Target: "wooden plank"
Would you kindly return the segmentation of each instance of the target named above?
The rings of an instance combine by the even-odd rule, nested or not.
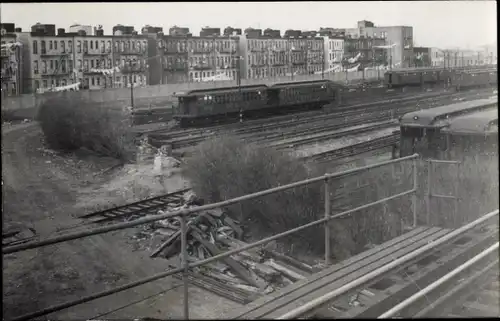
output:
[[[299,261],[289,256],[285,255],[282,254],[275,251],[264,248],[263,247],[263,252],[266,254],[291,265],[301,270],[303,270],[310,273],[314,273],[315,272],[313,268],[309,265]]]
[[[325,286],[329,282],[339,279],[354,272],[383,258],[391,257],[392,254],[397,251],[411,249],[411,245],[417,242],[427,242],[426,238],[439,232],[440,228],[421,229],[422,233],[408,233],[411,237],[401,238],[401,242],[393,242],[392,246],[387,247],[383,244],[366,252],[374,253],[372,255],[360,254],[361,259],[354,257],[326,269],[312,276],[310,280],[304,280],[297,282],[301,286],[291,286],[291,291],[287,291],[273,298],[261,306],[253,310],[257,310],[245,316],[257,315],[257,317],[270,312],[281,306],[291,302],[294,300]]]
[[[427,245],[429,241],[435,240],[450,232],[447,230],[441,230],[422,239],[409,242],[408,245],[403,247],[397,251],[385,256],[379,257],[375,260],[371,258],[367,259],[366,262],[359,262],[351,266],[350,272],[343,272],[330,276],[321,282],[316,282],[316,284],[311,284],[305,287],[287,299],[288,303],[277,305],[265,314],[266,318],[274,318],[300,306],[316,298],[326,294],[375,270],[423,246]]]
[[[230,257],[223,258],[223,260],[227,265],[231,267],[234,272],[245,281],[254,286],[258,288],[259,286],[255,280],[251,278],[247,270],[240,264]],[[196,227],[192,227],[193,231],[192,231],[191,235],[207,248],[207,249],[211,254],[213,256],[220,254],[221,252],[215,245],[209,242],[202,238],[200,231]]]
[[[270,295],[260,298],[238,311],[234,311],[234,316],[230,317],[232,319],[237,318],[241,313],[241,316],[252,311],[257,308],[269,302],[294,291],[310,283],[325,277],[348,266],[364,259],[370,256],[383,252],[384,248],[388,250],[394,247],[398,247],[404,241],[409,238],[420,234],[431,229],[428,227],[419,227],[407,233],[382,244],[367,251],[365,251],[359,254],[341,262],[329,268],[315,274],[306,280],[302,280],[295,283],[291,286],[281,289]]]
[[[293,281],[302,280],[306,277],[293,271],[279,264],[272,259],[268,259],[270,260],[264,262],[264,264],[265,264],[280,272]]]

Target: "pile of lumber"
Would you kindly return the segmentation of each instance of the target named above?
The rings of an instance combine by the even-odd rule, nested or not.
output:
[[[303,279],[314,272],[312,267],[287,256],[278,253],[265,247],[260,247],[238,253],[224,259],[191,269],[189,277],[190,283],[237,302],[244,304],[254,300],[258,296],[270,293],[279,288],[289,285],[298,280]],[[243,230],[239,222],[229,217],[227,213],[221,209],[217,209],[191,214],[186,219],[187,225],[187,243],[188,261],[193,262],[205,259],[233,249],[239,248],[248,244],[242,241],[243,235]],[[181,238],[180,221],[177,217],[156,222],[154,227],[155,233],[164,235],[164,240],[160,245],[152,250],[151,257],[162,257],[178,263],[173,267],[178,267],[180,263]],[[178,279],[182,275],[176,275]]]

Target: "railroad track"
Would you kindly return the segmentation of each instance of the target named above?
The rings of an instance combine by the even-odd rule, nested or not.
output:
[[[259,141],[260,140],[275,140],[284,139],[317,132],[333,130],[332,126],[335,126],[340,123],[345,127],[353,125],[353,120],[358,119],[363,123],[378,121],[383,120],[380,116],[386,113],[386,119],[414,110],[416,97],[408,97],[403,100],[389,100],[389,106],[383,104],[375,103],[370,107],[371,111],[362,112],[358,110],[349,109],[343,113],[322,114],[300,119],[287,119],[283,121],[271,122],[255,125],[245,126],[241,128],[222,130],[223,129],[209,128],[204,130],[204,134],[194,136],[184,136],[178,139],[171,139],[170,134],[166,133],[153,135],[153,144],[159,146],[165,144],[172,144],[172,149],[178,149],[193,146],[213,136],[229,133],[239,135],[242,139]],[[448,99],[455,97],[461,93],[456,93],[444,96],[440,95],[420,99],[419,104],[431,101],[437,98]],[[393,104],[404,104],[395,109]],[[286,132],[285,128],[290,128],[290,131]],[[300,125],[305,125],[305,128],[300,128]],[[174,133],[175,137],[180,133]]]
[[[183,197],[186,192],[190,190],[190,188],[186,188],[175,192],[135,202],[120,206],[86,214],[78,217],[79,218],[84,219],[89,223],[104,223],[119,220],[124,220],[134,216],[138,216],[155,215],[160,208],[164,208],[168,205],[179,206],[183,204]]]
[[[344,147],[323,152],[303,157],[301,158],[308,161],[323,162],[328,162],[335,161],[340,159],[354,156],[360,154],[373,151],[393,145],[399,141],[399,133],[395,133],[393,134],[365,141],[350,145]]]
[[[338,125],[328,126],[328,132],[335,131],[331,133],[317,135],[312,137],[308,137],[295,139],[291,141],[280,141],[276,143],[270,143],[269,146],[274,148],[279,149],[293,148],[299,146],[313,143],[317,143],[328,140],[333,139],[359,134],[390,127],[395,126],[395,121],[383,121],[383,122],[359,128],[343,130],[341,129],[346,126]],[[367,122],[364,120],[352,121],[352,126],[361,125]],[[315,130],[311,130],[311,132],[307,132],[308,136],[309,135],[315,134]],[[380,116],[379,120],[383,120],[385,118]],[[319,132],[323,132],[326,130],[324,128]]]

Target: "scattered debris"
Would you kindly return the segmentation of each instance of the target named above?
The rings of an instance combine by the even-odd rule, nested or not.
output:
[[[305,278],[313,273],[316,269],[306,264],[279,253],[271,245],[246,250],[230,256],[224,259],[194,268],[190,270],[189,281],[196,285],[237,302],[243,302],[247,303],[259,296],[267,294]],[[193,262],[206,259],[234,249],[240,248],[247,245],[242,239],[244,234],[244,229],[238,221],[231,218],[228,212],[221,208],[186,215],[186,229],[188,262]],[[133,236],[136,241],[150,240],[151,257],[163,258],[176,262],[173,267],[179,267],[181,246],[181,223],[178,217],[158,221],[148,225]],[[170,207],[157,212],[159,214],[196,206],[198,198],[191,190],[184,194],[185,205],[174,207]],[[181,274],[175,277],[180,278]]]

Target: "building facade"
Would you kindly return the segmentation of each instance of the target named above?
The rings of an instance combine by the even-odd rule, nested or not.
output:
[[[111,37],[112,48],[112,58],[115,64],[106,66],[113,69],[114,82],[111,84],[116,88],[144,86],[148,86],[149,71],[148,37],[145,35],[138,35],[134,30],[131,34],[124,33],[116,35],[116,34]]]
[[[414,47],[414,61],[413,66],[416,67],[431,67],[432,65],[431,57],[432,53],[431,48],[427,47]]]
[[[361,36],[375,38],[381,38],[385,40],[385,46],[389,46],[386,50],[390,65],[395,68],[409,68],[413,61],[413,27],[407,26],[375,26],[371,21],[359,21],[357,27],[358,28],[350,28],[344,29],[345,35],[354,38],[358,38]]]
[[[81,89],[89,89],[93,90],[111,88],[127,87],[132,83],[136,86],[145,86],[148,82],[148,70],[147,66],[148,54],[148,48],[147,37],[134,34],[104,35],[103,29],[96,29],[93,35],[87,35],[85,30],[77,32],[66,33],[64,29],[60,28],[55,35],[55,26],[36,24],[36,31],[17,33],[19,40],[23,45],[23,58],[25,67],[23,71],[24,84],[23,93],[42,92],[56,88],[78,83]]]
[[[342,62],[344,58],[344,36],[324,36],[324,51],[325,61],[324,68],[327,72],[340,71],[342,66]]]
[[[386,50],[382,48],[385,46],[385,39],[380,37],[368,37],[362,36],[358,37],[347,35],[344,40],[344,54],[343,65],[344,69],[348,69],[357,68],[361,70],[368,67],[376,67],[382,65],[387,65],[387,57]]]
[[[0,25],[1,31],[1,93],[2,97],[18,95],[22,93],[23,71],[24,64],[23,66],[22,44],[19,42],[15,33],[15,25],[12,23],[4,23]]]

